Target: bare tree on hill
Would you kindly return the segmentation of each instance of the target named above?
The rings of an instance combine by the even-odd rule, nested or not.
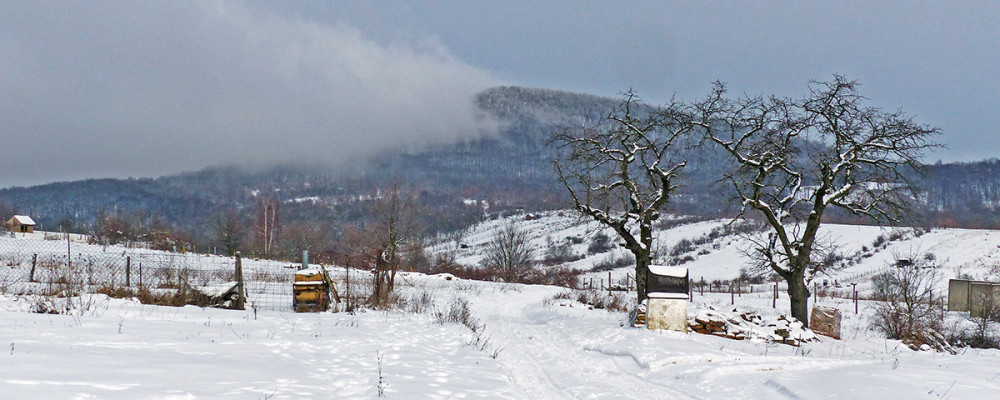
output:
[[[762,216],[771,230],[766,239],[759,241],[755,253],[762,262],[787,282],[793,317],[808,324],[808,283],[815,268],[822,264],[817,255],[817,236],[825,210],[834,207],[881,222],[897,223],[905,213],[907,201],[916,196],[908,178],[918,165],[924,151],[937,145],[929,141],[940,129],[915,123],[912,118],[901,111],[889,112],[865,105],[866,100],[859,92],[859,84],[838,75],[828,82],[813,82],[807,95],[800,99],[758,96],[735,99],[727,98],[725,85],[719,82],[708,97],[692,106],[691,110],[707,139],[728,153],[735,166],[723,179],[733,190],[742,205],[740,216],[751,210]]]

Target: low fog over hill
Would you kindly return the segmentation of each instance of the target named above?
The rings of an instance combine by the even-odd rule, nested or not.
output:
[[[322,164],[246,167],[216,167],[153,179],[99,179],[0,189],[0,203],[7,214],[16,211],[30,215],[47,230],[93,231],[95,219],[100,212],[133,216],[139,223],[185,233],[192,242],[208,244],[211,240],[205,227],[214,216],[231,209],[252,216],[262,198],[279,200],[283,222],[320,221],[333,226],[332,234],[337,235],[337,226],[349,225],[364,219],[365,198],[395,181],[420,195],[422,225],[428,233],[461,229],[491,213],[515,209],[538,210],[565,208],[568,204],[551,165],[559,150],[548,143],[551,133],[595,124],[621,103],[619,99],[552,90],[509,86],[492,88],[477,95],[477,107],[498,122],[499,134],[408,151],[387,151],[351,165],[333,167]],[[1000,160],[929,165],[916,177],[926,192],[911,224],[982,228],[1000,228],[1000,220],[993,211],[1000,203]],[[729,215],[732,209],[729,199],[714,186],[727,164],[708,147],[684,153],[689,162],[680,180],[681,188],[669,206],[671,212],[713,216]],[[865,222],[844,217],[843,222]]]

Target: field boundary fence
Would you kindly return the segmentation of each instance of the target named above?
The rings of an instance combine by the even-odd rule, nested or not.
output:
[[[122,298],[143,290],[155,294],[164,294],[187,290],[195,290],[201,293],[218,294],[234,287],[238,281],[235,257],[178,252],[168,252],[139,248],[128,248],[88,243],[88,236],[44,233],[0,237],[0,294],[66,296],[73,296],[83,293],[119,294]],[[296,263],[241,257],[246,309],[292,311],[292,288],[295,272],[301,267]],[[349,275],[356,295],[370,285],[370,273],[363,269],[347,271],[344,267],[325,266],[335,289],[344,294],[350,289],[346,280]]]

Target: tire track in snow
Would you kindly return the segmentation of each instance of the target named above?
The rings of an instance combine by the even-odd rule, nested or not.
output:
[[[497,298],[487,298],[486,293],[478,298],[477,313],[487,325],[487,333],[496,344],[505,348],[499,359],[510,372],[512,382],[519,387],[526,398],[537,399],[619,398],[655,398],[690,399],[694,397],[662,383],[644,379],[637,375],[641,368],[633,358],[606,355],[564,339],[567,334],[565,325],[550,322],[554,319],[564,318],[542,304],[549,293],[532,293],[518,293],[514,295],[497,294]]]

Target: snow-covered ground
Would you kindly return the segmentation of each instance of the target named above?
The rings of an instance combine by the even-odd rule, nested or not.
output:
[[[844,313],[843,340],[824,339],[797,347],[758,341],[738,341],[697,333],[657,332],[625,326],[626,314],[592,309],[570,300],[552,300],[561,288],[467,281],[406,273],[403,291],[408,297],[428,293],[436,304],[426,313],[380,312],[302,314],[152,306],[98,296],[80,301],[70,316],[27,313],[35,299],[0,295],[0,394],[10,399],[220,399],[377,398],[380,384],[386,398],[630,399],[759,399],[875,398],[880,399],[990,399],[1000,391],[1000,351],[964,349],[958,355],[913,351],[866,329],[865,302],[860,316],[853,313],[853,304],[843,300],[821,299],[821,304],[840,307]],[[433,311],[446,311],[455,298],[466,299],[481,328],[478,335],[458,323],[439,323]],[[783,303],[772,311],[768,297],[743,294],[736,306],[769,315],[784,311]],[[688,311],[709,305],[729,307],[729,295],[698,296]]]
[[[739,341],[694,333],[652,331],[630,327],[627,313],[594,309],[560,295],[566,288],[471,281],[406,272],[398,279],[401,296],[413,305],[431,299],[424,312],[366,311],[355,313],[298,313],[261,310],[236,311],[191,307],[171,308],[94,295],[67,298],[20,295],[9,285],[0,290],[0,399],[219,399],[375,398],[381,390],[386,398],[650,399],[807,399],[830,398],[923,399],[992,399],[1000,392],[1000,350],[960,349],[958,354],[913,351],[868,329],[871,303],[861,301],[859,315],[849,300],[821,297],[818,304],[840,308],[843,314],[842,340],[826,338],[797,347],[756,340]],[[919,235],[908,229],[896,234],[889,228],[827,225],[824,237],[837,242],[853,261],[829,280],[861,281],[885,267],[895,255],[932,252],[948,277],[963,273],[987,278],[1000,255],[1000,232],[973,230],[935,230]],[[692,258],[683,264],[694,278],[728,279],[736,276],[745,259],[739,249],[748,242],[736,235],[718,235],[683,254]],[[585,256],[596,226],[553,212],[528,221],[523,216],[511,217],[532,235],[532,243],[541,253],[547,244],[579,236],[571,251]],[[730,294],[696,294],[689,306],[689,315],[711,306],[723,311],[735,307],[769,317],[788,312],[784,294],[773,309],[769,291],[737,296],[733,307]],[[460,263],[476,264],[492,230],[508,221],[496,220],[471,228],[462,236],[431,245],[430,252],[452,252]],[[667,251],[682,239],[697,241],[728,221],[703,221],[683,224],[658,233],[658,244]],[[468,302],[478,332],[441,318],[459,300]],[[610,255],[603,251],[570,264],[585,270]],[[74,253],[119,251],[73,243]],[[67,314],[33,314],[41,305],[70,310]],[[62,251],[65,241],[49,241],[54,253]],[[876,249],[877,237],[897,237]],[[629,273],[629,267],[613,271],[617,278]],[[225,263],[224,258],[215,257],[201,264]],[[951,313],[948,324],[960,320],[962,315]],[[589,275],[606,278],[607,271]]]

